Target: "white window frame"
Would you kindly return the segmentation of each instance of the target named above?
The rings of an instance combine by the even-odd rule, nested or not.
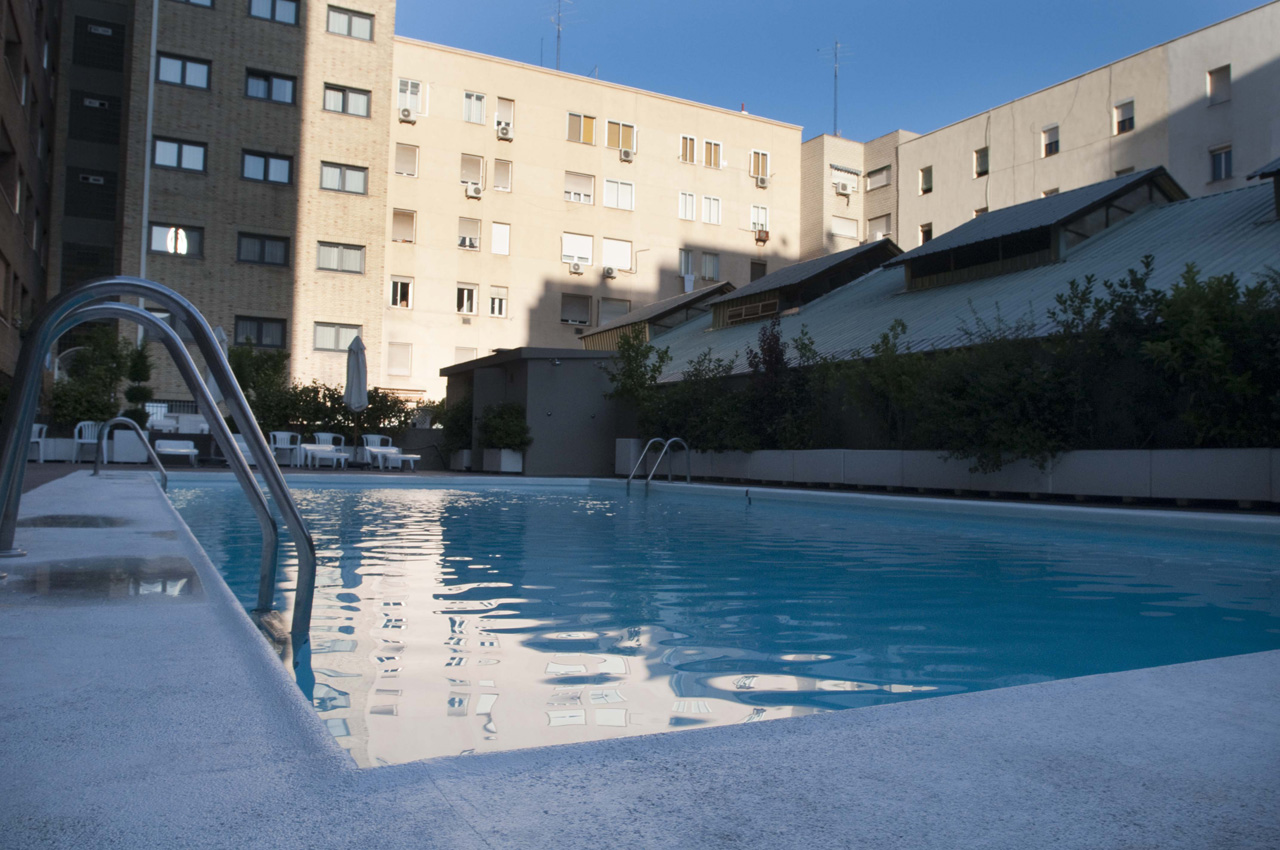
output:
[[[393,208],[392,231],[392,241],[404,244],[411,244],[416,243],[417,211],[400,208]],[[399,239],[395,238],[397,216],[401,217],[408,216],[411,222],[411,232],[409,239]]]
[[[390,308],[413,310],[414,284],[414,278],[396,275],[390,277]],[[396,297],[403,286],[403,293],[407,295],[405,304],[400,303],[401,299]]]
[[[603,206],[609,208],[634,211],[635,205],[635,183],[628,181],[606,179],[604,183]],[[630,205],[624,205],[620,204],[623,186],[628,189],[630,197]],[[610,203],[611,193],[613,202]]]
[[[467,153],[460,153],[460,183],[463,185],[475,185],[484,187],[485,181],[485,172],[486,168],[485,157]],[[479,161],[480,179],[479,181],[465,179],[463,176],[463,161],[468,157]]]
[[[566,115],[565,137],[567,141],[583,144],[595,145],[595,131],[598,120],[596,116],[570,111],[568,111]],[[569,131],[571,120],[574,116],[578,117],[580,126],[579,135],[576,139],[569,135]],[[583,129],[585,128],[587,119],[590,119],[592,128],[592,137],[589,141],[583,138]]]
[[[500,256],[510,256],[510,246],[511,224],[504,222],[496,222],[491,222],[491,253]],[[505,233],[501,238],[499,235],[499,228],[505,228]],[[505,250],[498,250],[501,248],[505,248]]]
[[[888,165],[869,171],[866,176],[868,191],[890,185],[892,182],[892,166]]]
[[[1041,131],[1041,141],[1040,158],[1046,158],[1056,155],[1061,152],[1060,135],[1060,128],[1059,124],[1056,123],[1044,126]],[[1049,152],[1048,147],[1051,143],[1055,145],[1053,152]],[[1052,139],[1049,137],[1052,132]]]
[[[933,169],[932,164],[919,169],[919,178],[918,193],[921,196],[933,193]],[[928,184],[926,187],[926,174],[928,179]]]
[[[701,274],[702,280],[715,281],[719,281],[722,272],[721,265],[721,261],[722,257],[720,252],[712,252],[702,251]],[[711,271],[711,276],[707,273]]]
[[[463,118],[464,122],[484,125],[486,122],[485,118],[487,111],[485,94],[471,91],[464,91],[463,112]]]
[[[634,151],[638,150],[638,131],[635,125],[631,123],[617,120],[606,119],[606,147],[610,149],[619,150],[626,149]],[[615,146],[608,143],[609,130],[609,125],[613,124],[619,126],[619,144]],[[622,144],[623,128],[628,126],[631,130],[633,147],[625,148]]]
[[[592,322],[593,305],[591,296],[586,294],[562,292],[560,297],[562,298],[560,323],[580,327],[591,326]],[[570,320],[565,318],[565,298],[580,299],[586,299],[586,311],[587,315],[585,321],[579,322]]]
[[[509,299],[509,289],[505,286],[490,286],[489,305],[489,316],[495,318],[509,318],[509,313],[508,305]]]
[[[757,149],[752,149],[749,169],[751,177],[770,177],[770,152]],[[760,172],[757,166],[757,157],[760,158],[759,165],[763,166],[763,173]]]
[[[718,141],[704,138],[703,143],[703,167],[718,169],[725,167],[722,143]],[[710,158],[705,154],[709,145],[716,151],[715,164],[712,163]]]
[[[495,181],[491,188],[495,191],[511,192],[514,179],[514,165],[513,161],[508,160],[494,159],[495,173]],[[499,166],[503,164],[507,166],[507,172],[508,182],[506,186],[501,185],[498,180],[501,169]]]
[[[455,309],[457,314],[472,316],[477,314],[478,285],[467,283],[459,282],[456,284]]]
[[[594,195],[595,179],[594,175],[585,174],[578,172],[565,171],[565,179],[564,200],[569,202],[590,205],[594,205]],[[589,178],[591,182],[591,187],[589,191],[571,190],[568,185],[570,177]]]
[[[593,266],[594,237],[590,235],[566,232],[562,232],[562,243],[561,262],[565,264],[579,263],[585,266]],[[568,253],[567,237],[574,237],[575,241],[585,239],[587,252],[585,256],[580,253]],[[578,245],[584,244],[579,241]]]
[[[1132,132],[1136,129],[1136,107],[1134,98],[1128,98],[1116,103],[1113,108],[1113,121],[1112,125],[1113,135],[1117,136],[1126,134]],[[1128,107],[1130,125],[1126,130],[1119,127],[1124,119],[1123,114],[1126,106]]]
[[[634,242],[630,240],[621,239],[609,237],[602,237],[602,265],[607,266],[611,266],[618,270],[630,272],[634,270],[634,259],[635,255]],[[609,242],[618,245],[626,244],[627,260],[625,265],[618,263],[611,263],[609,253]]]
[[[514,128],[514,120],[515,102],[514,98],[509,98],[498,96],[494,116],[494,125],[495,129],[499,128],[505,124]],[[502,108],[504,103],[510,103],[510,120],[505,121],[501,118]]]
[[[702,198],[702,222],[707,224],[718,225],[722,224],[722,202],[720,197],[704,195]]]
[[[990,175],[990,150],[989,146],[984,146],[973,151],[973,175],[974,179]],[[979,172],[979,152],[986,151],[985,157],[986,159],[986,167],[984,171]]]
[[[477,251],[481,251],[482,237],[482,221],[479,219],[474,219],[464,216],[460,216],[458,220],[458,246],[460,250]],[[475,222],[475,237],[466,236],[462,232],[462,226],[463,222]],[[472,245],[463,240],[471,240],[473,237],[476,244]]]
[[[1230,143],[1213,147],[1209,149],[1211,170],[1209,182],[1220,182],[1234,178],[1233,147]],[[1221,176],[1218,175],[1217,160],[1223,154],[1227,155],[1224,161],[1225,167]]]
[[[387,369],[387,376],[408,377],[412,375],[413,348],[412,343],[402,342],[394,342],[388,341]],[[407,355],[408,364],[402,372],[398,369],[393,369],[391,352],[393,348],[408,349],[403,354]]]
[[[395,172],[398,176],[403,176],[417,178],[419,170],[420,150],[418,146],[401,143],[396,143],[396,148],[394,156],[393,165]],[[412,171],[404,171],[400,170],[400,153],[402,149],[412,151],[413,160]]]
[[[697,197],[695,193],[682,191],[678,193],[678,208],[677,212],[678,216],[681,220],[692,221],[696,220]]]
[[[407,78],[399,78],[397,86],[397,110],[409,108],[413,114],[418,115],[425,114],[423,92],[421,81]]]
[[[679,249],[678,260],[681,276],[687,275],[691,276],[695,274],[694,252],[690,249]]]
[[[688,164],[697,164],[698,160],[698,142],[696,136],[681,134],[681,150],[679,156],[681,162]],[[690,142],[692,157],[689,159],[685,159],[684,152],[686,142]]]
[[[751,205],[751,225],[750,229],[753,231],[769,231],[769,210],[767,206],[763,205]]]

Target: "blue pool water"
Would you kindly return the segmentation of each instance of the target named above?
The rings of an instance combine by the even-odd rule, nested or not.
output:
[[[328,726],[361,765],[389,764],[448,754],[524,747],[813,713],[1280,648],[1280,601],[1276,538],[887,508],[715,498],[668,492],[628,497],[616,488],[572,486],[457,489],[422,487],[367,489],[336,486],[294,490],[322,554],[313,624],[313,703]],[[174,487],[170,497],[245,605],[255,603],[260,538],[256,521],[233,483]],[[280,603],[287,609],[296,563],[285,550]]]

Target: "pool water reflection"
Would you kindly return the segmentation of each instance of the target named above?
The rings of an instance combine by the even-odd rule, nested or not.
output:
[[[392,764],[443,755],[519,748],[792,716],[1278,648],[1280,640],[1274,541],[1114,527],[806,504],[746,502],[668,493],[629,497],[614,490],[579,487],[457,489],[330,487],[294,490],[321,555],[312,631],[312,684],[301,676],[320,717],[361,766]],[[254,603],[259,541],[257,522],[232,483],[173,489],[171,498],[243,603]],[[297,560],[282,554],[281,604],[287,608]]]

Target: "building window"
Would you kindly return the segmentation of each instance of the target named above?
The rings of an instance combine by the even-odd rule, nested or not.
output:
[[[1207,92],[1209,99],[1209,105],[1213,105],[1231,100],[1231,67],[1229,64],[1207,72]]]
[[[477,286],[473,284],[458,283],[456,290],[456,312],[461,314],[474,315],[476,312],[476,300]]]
[[[462,154],[460,160],[460,182],[465,185],[483,186],[484,166],[484,158],[479,156],[466,154]]]
[[[756,232],[769,230],[769,212],[767,206],[756,205],[752,205],[751,210],[751,230]]]
[[[769,154],[763,151],[753,150],[751,154],[750,176],[755,177],[766,177],[770,176],[769,165]]]
[[[602,241],[602,261],[604,266],[620,270],[631,271],[633,267],[632,242],[605,237]]]
[[[480,247],[480,220],[465,218],[458,218],[458,244],[459,248],[478,251]]]
[[[460,347],[455,347],[455,364],[460,363],[468,362],[477,358],[478,351],[474,348]]]
[[[984,207],[973,210],[973,219],[988,212],[988,207]]]
[[[317,249],[317,269],[324,270],[364,274],[364,264],[365,246],[347,245],[335,243],[319,242]]]
[[[411,243],[415,242],[416,220],[416,211],[397,209],[393,211],[392,232],[392,242]]]
[[[696,163],[696,138],[692,136],[681,135],[681,148],[680,161],[684,163],[688,163],[692,164]]]
[[[295,78],[257,71],[247,70],[246,96],[256,99],[268,100],[279,103],[290,104],[295,103],[295,94],[296,82]]]
[[[281,184],[290,184],[292,158],[271,154],[248,151],[243,151],[242,176],[248,180]]]
[[[919,192],[922,196],[933,192],[933,174],[931,165],[920,169],[919,176]]]
[[[250,0],[250,16],[274,21],[287,24],[297,24],[297,0]]]
[[[408,109],[414,114],[421,114],[425,111],[422,107],[421,85],[419,81],[401,78],[398,82],[398,101],[397,106],[398,110]]]
[[[859,224],[857,219],[833,216],[831,222],[831,235],[837,237],[853,239],[858,239]]]
[[[510,225],[506,223],[493,222],[491,225],[491,253],[498,255],[510,255]]]
[[[1130,132],[1135,128],[1134,109],[1134,103],[1131,99],[1114,107],[1115,117],[1115,134],[1119,135]]]
[[[176,0],[176,2],[182,2],[191,5],[195,5],[207,8],[212,8],[212,0]]]
[[[362,195],[367,193],[367,168],[326,162],[322,164],[321,188],[327,190],[338,191]]]
[[[694,263],[693,252],[688,249],[680,249],[679,254],[679,260],[680,274],[683,276],[692,276],[694,273]]]
[[[601,298],[599,308],[599,323],[603,326],[626,315],[630,310],[630,300],[611,298]]]
[[[463,116],[465,122],[480,124],[485,124],[485,94],[468,91],[464,93],[464,111]]]
[[[289,240],[285,238],[254,234],[240,233],[238,237],[238,245],[237,256],[238,261],[271,265],[287,266],[289,261]]]
[[[696,197],[693,193],[685,192],[679,192],[679,200],[678,215],[680,219],[692,221],[695,220]]]
[[[1211,168],[1211,181],[1225,180],[1232,177],[1232,149],[1229,145],[1210,150]]]
[[[883,239],[891,234],[891,213],[868,220],[868,232],[872,241]]]
[[[591,300],[590,296],[563,293],[561,297],[561,323],[575,325],[589,325],[591,320]]]
[[[562,233],[562,262],[570,264],[577,263],[584,265],[592,265],[592,258],[593,240],[591,236],[582,234]]]
[[[330,323],[324,323],[316,322],[314,326],[314,346],[315,350],[340,351],[346,351],[353,341],[362,334],[362,326]]]
[[[368,117],[370,106],[370,92],[327,84],[324,89],[324,111],[343,113],[361,117]]]
[[[933,228],[931,223],[927,223],[920,225],[919,232],[920,244],[922,245],[933,239]]]
[[[395,173],[402,176],[417,177],[419,148],[414,146],[397,143],[395,161]]]
[[[512,128],[514,124],[514,99],[499,97],[497,100],[497,105],[495,113],[495,128],[507,127]]]
[[[749,275],[750,283],[767,275],[767,263],[762,261],[753,261],[750,262]]]
[[[989,147],[983,147],[975,150],[973,154],[974,170],[974,177],[986,176],[989,172]]]
[[[503,286],[490,286],[489,313],[490,317],[506,318],[508,314],[508,288]]]
[[[636,150],[636,130],[634,125],[619,122],[609,121],[607,125],[607,133],[606,146],[610,148],[619,149]]]
[[[716,281],[720,280],[720,253],[702,252],[702,275],[703,280]]]
[[[892,166],[885,166],[867,173],[867,189],[870,190],[889,185],[891,181],[892,170]]]
[[[565,172],[564,200],[584,204],[593,204],[594,177],[589,175]]]
[[[595,117],[569,112],[567,123],[567,140],[580,143],[594,145],[594,137]]]
[[[629,210],[634,210],[634,184],[630,182],[611,180],[606,179],[604,185],[604,196],[603,203],[605,207]]]
[[[413,278],[392,276],[391,281],[391,287],[390,306],[394,308],[407,309],[412,309],[413,287]]]
[[[703,206],[703,222],[716,225],[721,224],[721,198],[710,196],[703,196],[702,202]]]
[[[158,167],[199,172],[205,171],[205,164],[206,144],[167,139],[156,139],[154,149],[154,164]]]
[[[203,228],[151,223],[150,252],[195,257],[203,257]]]
[[[373,16],[330,6],[328,9],[327,32],[368,41],[372,41],[373,21]]]
[[[210,64],[205,61],[169,55],[158,54],[157,77],[159,81],[176,85],[201,89],[209,89]]]
[[[719,169],[721,166],[721,143],[704,139],[704,153],[703,164],[707,167]]]
[[[411,376],[411,371],[413,346],[409,343],[388,342],[387,374],[391,376]]]
[[[285,344],[285,320],[281,319],[236,316],[233,344],[242,344],[267,348],[283,348]]]
[[[495,169],[493,190],[509,192],[512,190],[513,166],[510,161],[500,160],[495,160]]]
[[[1049,157],[1055,155],[1059,152],[1059,130],[1058,125],[1053,125],[1042,130],[1042,135],[1043,157]]]
[[[1055,195],[1059,193],[1060,189],[1056,187],[1042,191],[1042,197],[1049,197]]]

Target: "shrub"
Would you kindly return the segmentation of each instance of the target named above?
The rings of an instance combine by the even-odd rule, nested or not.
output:
[[[657,382],[672,359],[667,349],[658,349],[646,340],[643,329],[636,325],[621,335],[616,356],[604,369],[614,387],[605,397],[620,401],[629,407],[635,416],[639,436],[657,436],[664,426],[663,397]]]
[[[473,440],[473,401],[472,394],[468,393],[454,402],[445,402],[446,406],[439,416],[443,430],[442,449],[447,453],[471,449]]]
[[[526,418],[525,407],[518,403],[509,402],[485,407],[479,422],[479,431],[480,443],[483,448],[502,449],[522,451],[530,445],[532,440]]]

